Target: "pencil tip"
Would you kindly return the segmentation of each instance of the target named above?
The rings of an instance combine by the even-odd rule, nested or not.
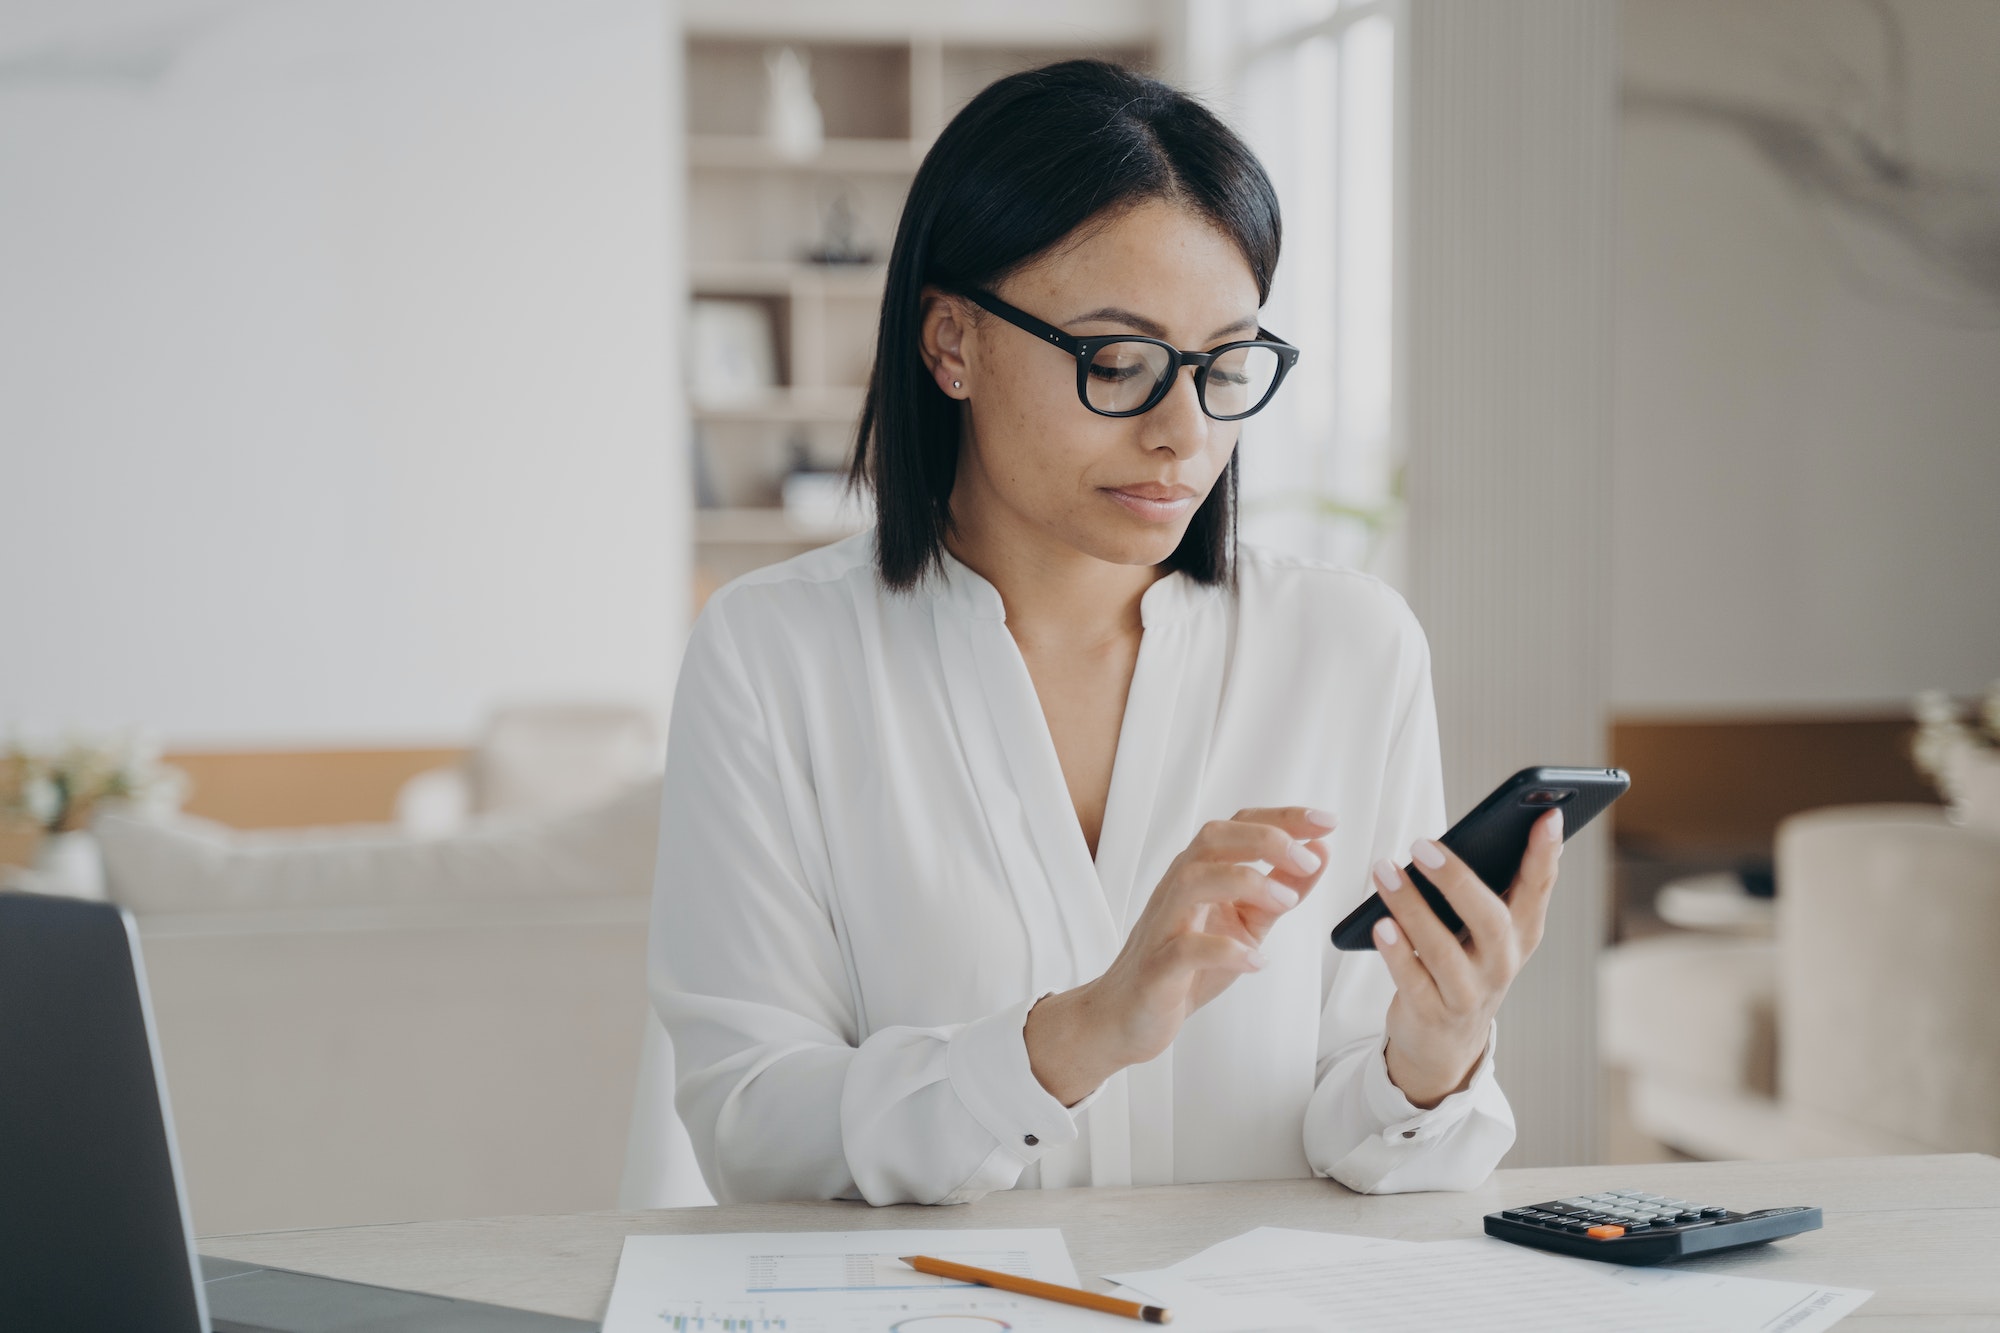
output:
[[[1158,1307],[1144,1307],[1144,1317],[1147,1321],[1162,1324],[1170,1323],[1173,1317],[1170,1310]]]

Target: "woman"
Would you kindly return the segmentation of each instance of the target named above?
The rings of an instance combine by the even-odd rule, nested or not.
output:
[[[1401,597],[1374,577],[1235,545],[1236,437],[1298,353],[1257,326],[1280,248],[1277,200],[1251,152],[1210,113],[1169,86],[1099,62],[1071,61],[1000,80],[951,121],[917,172],[896,237],[852,475],[876,497],[874,530],[739,579],[711,597],[693,629],[674,702],[651,955],[653,997],[677,1051],[679,1110],[720,1201],[854,1196],[873,1202],[964,1202],[996,1188],[1329,1175],[1361,1191],[1472,1187],[1513,1142],[1512,1114],[1493,1074],[1494,1011],[1540,934],[1561,844],[1558,810],[1545,816],[1504,902],[1431,841],[1445,825],[1427,643]],[[1328,930],[1377,884],[1392,909],[1373,954],[1337,954]],[[1408,855],[1422,863],[1470,927],[1461,945],[1394,869]]]

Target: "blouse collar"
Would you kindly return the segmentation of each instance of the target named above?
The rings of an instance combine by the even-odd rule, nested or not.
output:
[[[944,577],[927,579],[939,606],[971,619],[1005,622],[1004,603],[997,589],[986,578],[961,561],[940,543],[938,550]],[[1147,629],[1181,619],[1213,599],[1218,589],[1196,582],[1184,572],[1176,570],[1155,581],[1142,595],[1140,605],[1142,627]]]

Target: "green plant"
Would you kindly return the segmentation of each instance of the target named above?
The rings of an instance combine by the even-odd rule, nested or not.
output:
[[[1918,768],[1930,777],[1948,799],[1955,799],[1952,757],[1961,746],[1976,746],[2000,756],[2000,680],[1995,680],[1968,716],[1948,694],[1938,690],[1923,691],[1914,698],[1914,712],[1919,723],[1911,743],[1911,754]]]
[[[185,772],[162,763],[157,745],[135,732],[107,740],[73,734],[57,745],[35,745],[15,737],[0,755],[0,817],[24,822],[51,834],[85,828],[96,805],[106,801],[122,801],[141,805],[178,804],[188,787]]]

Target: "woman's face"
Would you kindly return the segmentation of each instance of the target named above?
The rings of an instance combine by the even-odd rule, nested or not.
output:
[[[1110,418],[1093,413],[1077,399],[1075,358],[965,300],[925,288],[924,356],[941,390],[968,404],[953,500],[954,516],[965,529],[1013,540],[1058,544],[1100,560],[1123,565],[1155,565],[1168,558],[1231,457],[1242,423],[1215,421],[1199,408],[1191,367],[1182,367],[1172,388],[1152,409],[1136,417]],[[1243,254],[1226,234],[1192,211],[1149,199],[1090,229],[992,288],[1002,300],[1080,337],[1123,332],[1158,337],[1181,349],[1198,350],[1257,336],[1258,289]]]

